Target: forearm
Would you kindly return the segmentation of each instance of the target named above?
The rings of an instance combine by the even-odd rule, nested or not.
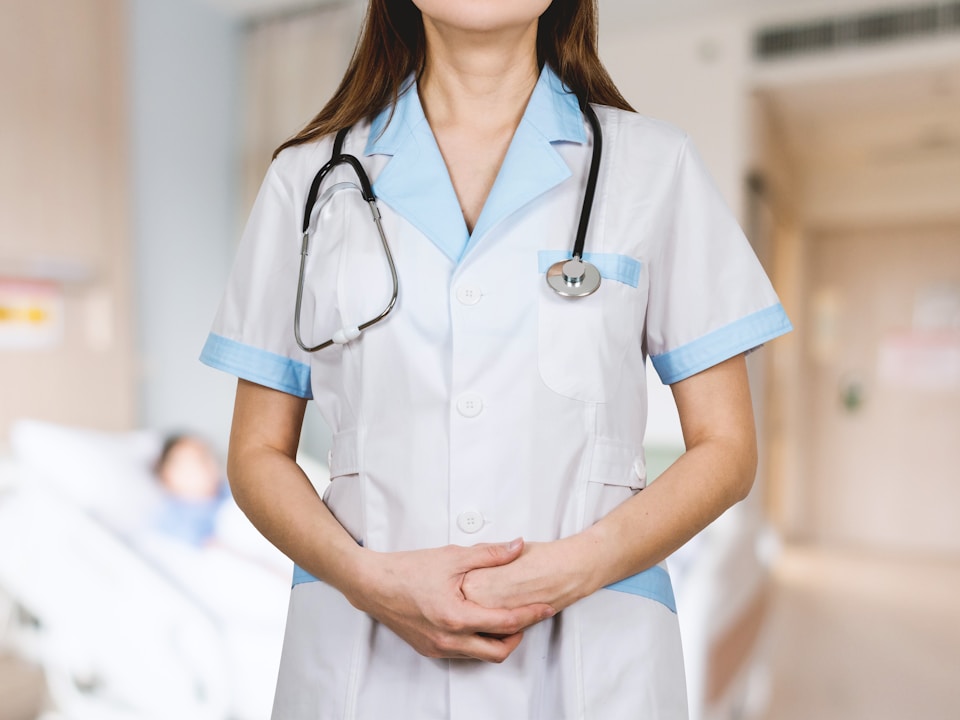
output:
[[[659,479],[577,537],[577,547],[592,573],[586,589],[595,589],[642,571],[661,561],[748,493],[755,477],[757,461],[756,434],[745,359],[741,354],[672,386],[687,450]]]
[[[309,480],[294,460],[279,450],[266,446],[235,449],[231,447],[228,474],[232,491],[237,503],[258,530],[298,565],[316,577],[336,587],[349,596],[357,579],[357,570],[363,550],[337,521],[317,494]]]
[[[582,587],[584,595],[649,568],[668,556],[746,495],[752,483],[756,468],[755,444],[748,439],[718,437],[703,441],[685,453],[655,482],[570,541],[568,551],[574,554],[576,566],[589,570]]]
[[[295,462],[306,404],[305,400],[240,379],[238,383],[228,454],[227,473],[236,502],[259,531],[297,564],[312,574],[348,594],[354,590],[350,583],[357,579],[355,570],[362,550],[329,511],[302,470]]]
[[[703,442],[690,449],[655,482],[590,527],[577,534],[551,542],[530,544],[522,557],[510,566],[471,572],[463,585],[467,597],[481,604],[508,607],[535,602],[544,602],[559,610],[605,586],[645,570],[662,560],[711,522],[747,492],[755,467],[754,456],[749,447],[723,439]]]

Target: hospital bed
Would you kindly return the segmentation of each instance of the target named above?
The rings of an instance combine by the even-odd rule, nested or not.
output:
[[[268,717],[279,658],[292,568],[289,562],[257,534],[234,505],[227,503],[218,514],[218,543],[199,549],[145,530],[147,516],[158,500],[158,491],[150,471],[161,440],[153,433],[101,433],[23,420],[11,432],[12,460],[0,464],[0,587],[21,608],[17,616],[30,619],[15,632],[21,650],[44,668],[52,701],[65,720],[258,720]],[[323,482],[324,466],[304,460],[318,482]]]

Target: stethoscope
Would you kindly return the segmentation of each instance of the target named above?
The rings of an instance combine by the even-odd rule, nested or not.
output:
[[[298,347],[307,352],[315,352],[334,344],[345,344],[357,338],[366,329],[384,319],[393,310],[398,297],[399,285],[395,263],[382,224],[381,215],[369,179],[360,162],[354,155],[343,153],[343,146],[349,127],[340,130],[335,137],[331,157],[314,177],[307,194],[302,225],[302,238],[294,323],[294,333]],[[359,191],[369,207],[388,263],[392,280],[392,294],[387,304],[378,315],[357,326],[340,328],[329,340],[311,347],[304,343],[300,329],[306,262],[309,251],[310,227],[314,209],[318,202],[321,208],[337,193],[346,190]],[[593,135],[592,155],[572,257],[555,263],[546,270],[546,283],[558,294],[564,297],[578,298],[590,295],[599,288],[601,280],[599,270],[592,264],[583,260],[583,252],[597,183],[602,152],[602,135],[599,121],[590,104],[581,99],[580,106],[591,127]],[[323,194],[319,195],[320,186],[330,172],[341,165],[349,165],[354,171],[360,184],[341,181],[329,187]]]

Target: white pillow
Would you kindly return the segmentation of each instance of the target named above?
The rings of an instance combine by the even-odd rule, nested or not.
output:
[[[162,445],[161,435],[150,431],[110,432],[71,427],[33,420],[19,420],[11,428],[10,440],[13,456],[24,472],[24,476],[35,479],[90,513],[118,532],[129,534],[142,531],[163,497],[152,469]]]

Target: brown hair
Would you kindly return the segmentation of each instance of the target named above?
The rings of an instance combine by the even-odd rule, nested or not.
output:
[[[336,92],[319,113],[296,135],[279,146],[274,153],[274,157],[285,148],[309,142],[373,116],[396,101],[403,83],[411,73],[420,78],[425,66],[425,38],[421,13],[411,0],[370,0],[360,36],[347,70]],[[597,50],[597,0],[554,0],[539,20],[537,40],[538,62],[550,65],[564,84],[580,98],[589,102],[633,111],[616,87],[600,60]]]

